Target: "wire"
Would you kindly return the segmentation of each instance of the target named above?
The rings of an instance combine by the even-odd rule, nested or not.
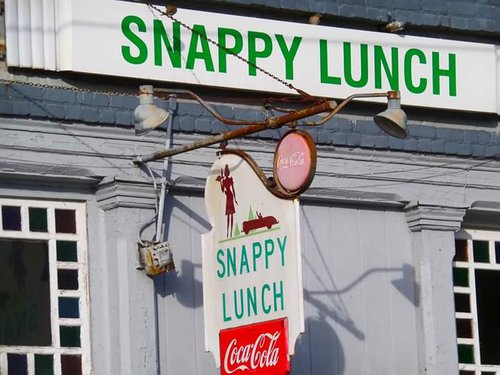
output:
[[[159,198],[157,189],[157,185],[152,170],[148,164],[147,163],[143,163],[145,166],[151,178],[155,194],[156,199],[155,200],[155,212],[151,219],[146,222],[140,229],[138,235],[138,241],[141,245],[142,246],[146,246],[141,237],[142,234],[147,227],[158,221],[158,214],[159,210],[158,203]],[[155,229],[155,234],[153,238],[158,241],[156,230]]]
[[[29,81],[12,80],[10,79],[0,78],[0,82],[8,86],[17,84],[29,86],[39,88],[48,88],[60,90],[64,90],[76,92],[91,93],[103,94],[113,96],[122,96],[137,97],[136,93],[133,94],[124,92],[113,91],[109,90],[105,91],[101,90],[80,88],[69,86],[57,85],[53,84],[37,83]]]

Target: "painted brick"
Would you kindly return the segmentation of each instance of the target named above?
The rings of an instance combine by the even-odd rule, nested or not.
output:
[[[457,142],[445,142],[444,148],[444,152],[447,154],[456,154],[458,153],[459,145],[461,145]]]
[[[31,116],[39,118],[50,118],[50,114],[47,110],[46,107],[47,103],[41,102],[31,102],[30,104],[30,108]]]
[[[463,17],[451,17],[451,27],[458,29],[463,29],[468,27],[468,19]],[[476,27],[475,27],[476,29],[478,28]]]
[[[85,105],[87,105],[105,107],[109,106],[110,101],[110,97],[107,95],[98,93],[84,92],[78,92],[76,98],[76,102]]]
[[[446,1],[426,0],[422,0],[422,8],[428,11],[436,12],[441,13],[447,13],[448,11],[448,2]],[[422,16],[427,16],[426,12],[422,12]]]
[[[193,116],[197,116],[206,115],[207,113],[203,107],[198,103],[184,102],[178,102],[178,106],[177,113],[181,115],[184,114],[189,114]]]
[[[417,10],[421,9],[422,5],[421,0],[393,0],[393,7],[395,8],[404,9]]]
[[[431,141],[431,152],[438,153],[444,153],[445,151],[445,142],[441,140]]]
[[[413,23],[420,25],[430,25],[434,26],[442,24],[441,23],[442,15],[436,14],[423,14],[418,21]]]
[[[464,30],[487,30],[491,32],[500,32],[500,5],[498,0],[462,0],[458,1],[444,0],[372,0],[368,1],[362,0],[334,0],[310,0],[306,1],[292,0],[255,0],[250,2],[242,0],[226,0],[225,4],[255,4],[257,8],[263,9],[267,8],[286,9],[307,13],[316,12],[332,15],[338,17],[345,17],[362,18],[375,21],[386,21],[389,11],[396,19],[419,25],[452,27],[460,28]],[[462,18],[467,18],[467,23],[464,27]]]
[[[451,140],[462,141],[464,138],[464,130],[445,128],[438,128],[437,131],[436,137],[439,139],[447,139]]]
[[[418,149],[418,141],[415,139],[407,139],[403,141],[403,150],[410,151],[417,151]]]
[[[45,89],[44,97],[47,101],[63,103],[75,103],[76,101],[76,92],[68,90],[50,88],[46,88],[48,89]]]
[[[484,156],[486,152],[486,146],[482,145],[474,144],[472,144],[471,148],[472,156],[478,157],[479,156]]]
[[[309,10],[310,12],[321,13],[321,14],[325,13],[326,9],[326,0],[310,0],[308,1],[309,5]]]
[[[347,136],[347,145],[352,146],[359,146],[360,139],[361,135],[358,133],[348,133]]]
[[[408,126],[409,135],[413,137],[435,138],[436,136],[436,130],[434,127],[422,125],[410,125],[412,126]]]
[[[0,100],[0,113],[3,114],[14,114],[17,112],[14,112],[13,107],[13,101],[7,100]]]
[[[43,95],[43,90],[29,86],[25,85],[12,84],[7,86],[7,97],[12,98],[27,99],[25,98],[34,99],[41,99]]]
[[[471,143],[467,142],[465,142],[460,144],[459,144],[457,153],[458,155],[467,156],[472,154],[472,147]]]
[[[339,15],[346,17],[350,17],[365,18],[367,13],[366,7],[362,6],[356,6],[345,4],[343,4],[339,6]]]
[[[375,139],[375,147],[379,149],[387,149],[389,146],[389,136],[377,136]]]
[[[77,104],[69,104],[71,105],[66,105],[64,106],[65,110],[65,114],[64,118],[67,120],[80,120],[82,116],[81,109],[81,105]],[[113,117],[113,121],[114,123],[114,119]]]
[[[339,117],[335,117],[324,125],[328,128],[332,128],[336,130],[343,131],[352,131],[353,127],[353,121],[346,118]]]
[[[389,148],[393,150],[402,150],[403,148],[403,141],[404,140],[393,137],[390,137],[389,140]]]
[[[371,148],[375,146],[376,138],[377,137],[366,135],[361,135],[360,140],[360,146],[363,147],[367,147]]]
[[[199,132],[208,133],[210,133],[212,125],[211,124],[211,120],[210,120],[206,118],[197,118],[195,121],[195,130]]]
[[[477,5],[476,12],[475,11],[476,16],[489,19],[499,19],[500,17],[500,11],[499,6],[487,5]]]
[[[277,138],[277,134],[276,130],[268,129],[265,130],[257,133],[254,135],[262,139],[273,139]]]
[[[318,143],[323,144],[331,144],[332,140],[332,132],[329,131],[324,129],[320,129],[318,132]]]
[[[105,124],[114,124],[115,118],[115,111],[111,109],[105,108],[100,108],[99,111],[99,122]]]
[[[432,145],[431,141],[423,139],[419,139],[417,145],[417,150],[421,152],[432,152]]]
[[[466,16],[472,16],[478,8],[476,4],[467,3],[462,1],[452,1],[454,2],[449,2],[450,13],[451,15]]]
[[[0,83],[0,98],[6,98],[7,96],[7,85],[5,84]]]
[[[337,145],[347,145],[347,133],[346,133],[337,132],[333,134],[332,139],[332,144]]]
[[[472,130],[465,130],[464,133],[464,140],[467,141],[474,143],[486,144],[490,142],[491,140],[491,133],[486,131]]]
[[[212,134],[218,134],[230,130],[227,125],[224,124],[217,120],[213,120],[211,126],[211,130]]]
[[[358,119],[353,127],[354,131],[364,134],[381,134],[381,131],[376,125],[373,121],[359,120]]]
[[[12,101],[11,104],[11,111],[17,115],[29,115],[31,112],[30,103],[26,101]]]
[[[393,4],[392,0],[373,0],[369,1],[369,3],[370,6],[376,6],[382,8],[386,8],[384,9],[389,10],[393,9]],[[386,12],[389,13],[391,12]]]
[[[57,119],[64,119],[65,117],[65,109],[63,105],[57,104],[46,104],[44,107],[49,114],[50,118]]]
[[[115,114],[115,124],[121,126],[129,126],[133,124],[133,113],[130,111],[116,111]]]
[[[499,146],[497,145],[493,146],[486,146],[485,155],[487,157],[494,157],[499,158],[500,156]]]
[[[195,129],[195,121],[193,117],[189,116],[182,116],[181,118],[180,116],[179,124],[180,130],[185,131],[194,131]]]
[[[339,13],[339,5],[335,3],[328,1],[326,4],[325,14],[331,14],[335,15]]]
[[[135,109],[135,108],[139,103],[138,98],[132,96],[116,95],[111,97],[110,101],[110,105],[111,107],[127,109]]]
[[[235,117],[235,108],[233,107],[221,105],[217,105],[216,107],[215,105],[215,110],[222,116],[228,119],[233,119],[238,117]]]
[[[382,23],[387,22],[387,11],[384,9],[368,7],[367,10],[367,17],[370,19],[376,20],[381,22]]]
[[[82,106],[81,111],[82,117],[81,119],[86,122],[94,123],[99,121],[99,112],[96,108],[88,106]]]

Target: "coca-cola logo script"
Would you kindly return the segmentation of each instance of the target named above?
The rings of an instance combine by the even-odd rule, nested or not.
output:
[[[276,149],[274,159],[274,177],[278,185],[285,190],[291,193],[299,193],[305,190],[311,182],[315,172],[316,158],[316,152],[314,143],[309,134],[303,131],[291,131],[284,136],[280,141]]]
[[[220,342],[221,368],[221,374],[224,375],[248,373],[262,375],[283,375],[288,374],[290,369],[289,362],[287,332],[287,323],[286,319],[280,319],[271,321],[233,328],[221,331],[219,336]]]

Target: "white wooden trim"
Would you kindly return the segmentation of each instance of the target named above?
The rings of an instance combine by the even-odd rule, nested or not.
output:
[[[3,224],[0,216],[0,238],[9,239],[26,239],[47,241],[48,249],[50,296],[50,306],[52,346],[0,346],[0,374],[7,373],[8,365],[8,353],[27,355],[28,375],[33,375],[35,370],[35,354],[53,355],[54,374],[61,375],[61,355],[81,355],[82,373],[87,375],[92,373],[90,340],[88,274],[87,251],[86,208],[84,203],[55,201],[12,199],[0,199],[0,206],[14,206],[21,207],[21,231],[15,231],[3,230]],[[69,209],[75,211],[76,234],[56,233],[55,222],[55,209]],[[60,326],[76,326],[80,328],[80,338],[81,348],[63,348],[60,344],[59,330]],[[29,207],[42,208],[47,209],[47,232],[29,232]],[[59,297],[75,297],[79,299],[79,319],[59,318]],[[76,241],[78,262],[57,262],[57,241]],[[58,290],[58,271],[63,269],[78,270],[78,290]]]
[[[478,320],[478,312],[476,300],[476,285],[475,270],[488,270],[500,272],[500,264],[497,264],[495,246],[495,242],[500,241],[500,232],[463,229],[456,233],[456,238],[467,241],[468,262],[461,261],[452,263],[455,268],[469,269],[469,288],[459,287],[454,287],[454,293],[468,294],[471,300],[471,313],[455,313],[456,319],[470,319],[472,322],[472,332],[473,338],[457,338],[457,344],[465,344],[473,346],[475,360],[475,364],[459,364],[459,370],[473,371],[477,375],[481,375],[481,371],[488,371],[500,374],[500,365],[485,365],[481,364],[481,359]],[[488,248],[489,262],[475,262],[473,255],[473,241],[488,241]]]

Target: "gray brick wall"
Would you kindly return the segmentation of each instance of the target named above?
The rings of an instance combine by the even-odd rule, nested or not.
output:
[[[362,28],[372,28],[387,21],[389,14],[397,20],[408,23],[408,28],[417,33],[419,29],[433,29],[439,32],[448,33],[456,31],[475,34],[480,37],[500,38],[500,0],[342,0],[231,0],[207,0],[201,1],[185,0],[176,2],[180,6],[194,7],[199,6],[206,6],[219,7],[223,5],[235,8],[245,6],[252,10],[259,9],[278,13],[284,9],[294,11],[297,18],[303,18],[306,22],[310,13],[319,13],[323,15],[322,22],[334,24],[343,19],[352,22],[354,26]],[[359,23],[366,20],[367,24]]]
[[[322,146],[355,147],[370,149],[386,149],[405,152],[431,153],[461,156],[494,158],[500,156],[500,133],[498,127],[491,126],[491,122],[477,123],[473,129],[470,125],[433,123],[432,125],[409,120],[409,136],[403,140],[390,137],[378,129],[370,117],[355,116],[340,113],[326,124],[317,128],[308,128],[317,144]],[[133,128],[133,112],[138,103],[138,98],[130,95],[117,95],[88,92],[78,92],[62,89],[40,87],[17,84],[0,84],[0,117],[8,117],[42,119],[72,123],[81,122],[92,126],[101,125],[126,127]],[[173,129],[177,132],[193,132],[207,135],[220,133],[232,128],[221,123],[208,114],[198,103],[180,101],[173,122]],[[217,110],[226,117],[242,119],[262,119],[263,113],[261,108],[217,105]],[[278,140],[287,128],[276,130],[269,130],[255,134],[256,138]],[[157,100],[157,104],[166,104]]]

